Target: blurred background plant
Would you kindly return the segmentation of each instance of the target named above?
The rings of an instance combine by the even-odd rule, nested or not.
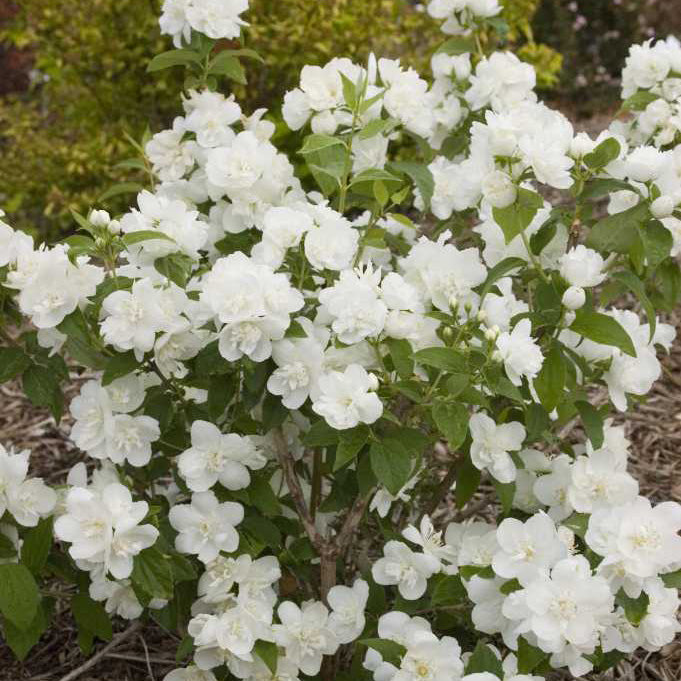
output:
[[[162,0],[60,0],[59,4],[42,0],[0,1],[0,204],[10,215],[12,224],[48,240],[72,228],[71,208],[84,213],[125,173],[115,164],[134,154],[124,133],[140,139],[147,125],[154,131],[169,125],[178,111],[177,93],[181,86],[179,70],[170,69],[149,76],[145,69],[152,56],[170,47],[156,25]],[[415,1],[400,0],[250,0],[248,44],[267,58],[265,67],[256,62],[248,63],[249,86],[236,86],[235,91],[246,112],[262,106],[276,110],[284,92],[296,84],[303,64],[324,64],[334,56],[343,55],[364,62],[369,52],[400,59],[426,73],[430,56],[443,37],[436,24]],[[681,22],[675,0],[503,0],[504,11],[494,40],[537,67],[539,87],[554,97],[579,102],[580,111],[601,107],[616,96],[616,80],[630,42],[647,38],[655,26],[663,27],[662,36]],[[130,194],[108,198],[106,207],[115,212],[130,204]],[[125,179],[136,179],[128,168]],[[595,84],[597,98],[590,97]]]

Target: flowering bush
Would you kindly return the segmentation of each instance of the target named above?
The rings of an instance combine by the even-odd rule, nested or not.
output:
[[[372,58],[363,66],[340,57],[323,66],[306,66],[282,105],[286,124],[300,135],[299,149],[290,159],[273,145],[274,127],[259,110],[248,116],[217,88],[224,77],[240,80],[242,58],[259,58],[250,49],[216,51],[215,40],[238,37],[247,25],[247,0],[165,0],[160,25],[176,46],[152,60],[148,70],[185,67],[184,115],[139,145],[140,158],[129,161],[147,170],[149,183],[129,212],[114,218],[102,209],[74,216],[82,232],[50,248],[0,222],[1,300],[5,320],[33,325],[16,339],[3,329],[0,380],[21,377],[28,398],[61,418],[68,361],[88,378],[70,404],[72,441],[98,465],[75,464],[64,484],[53,489],[28,474],[29,453],[0,448],[0,602],[5,640],[23,658],[49,625],[50,597],[40,597],[40,582],[57,577],[69,583],[82,650],[113,634],[109,617],[149,618],[182,635],[177,668],[165,680],[348,678],[403,681],[527,681],[564,666],[575,676],[610,666],[639,647],[654,651],[674,639],[681,578],[681,506],[670,501],[653,506],[627,471],[628,441],[609,415],[643,399],[661,373],[658,350],[669,349],[676,332],[656,315],[678,303],[681,275],[673,256],[681,247],[681,159],[678,120],[681,45],[673,40],[633,47],[624,72],[624,106],[636,115],[593,140],[536,99],[534,69],[507,52],[484,53],[477,35],[501,10],[495,0],[432,0],[426,9],[451,35],[432,58],[431,82],[392,60]],[[469,504],[484,478],[495,487],[497,522],[463,520],[480,510]],[[562,197],[554,208],[542,195],[545,188]],[[627,291],[639,304],[623,308]],[[607,198],[607,216],[596,209]]]

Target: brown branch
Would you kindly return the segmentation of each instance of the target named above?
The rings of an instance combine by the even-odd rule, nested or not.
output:
[[[142,621],[137,621],[124,631],[116,635],[111,642],[80,666],[60,679],[60,681],[72,681],[99,663],[104,658],[122,643],[129,638],[142,627]]]
[[[460,453],[455,455],[445,476],[439,484],[422,514],[421,517],[426,515],[430,516],[437,508],[440,503],[447,495],[456,479],[457,473],[457,467],[461,460],[463,455]]]
[[[281,429],[279,428],[273,430],[273,437],[275,445],[277,457],[280,464],[292,499],[301,522],[312,544],[320,551],[324,543],[316,528],[314,521],[307,506],[299,480],[294,468],[294,461],[288,448]]]
[[[350,545],[353,535],[361,520],[369,503],[371,497],[371,493],[367,493],[364,497],[358,496],[347,515],[341,528],[336,538],[336,543],[339,554],[342,556]]]

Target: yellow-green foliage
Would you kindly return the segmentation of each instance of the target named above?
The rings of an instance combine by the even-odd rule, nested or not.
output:
[[[147,125],[154,131],[168,125],[179,111],[177,95],[181,87],[182,68],[149,75],[145,69],[152,56],[171,47],[169,38],[160,36],[157,23],[161,0],[22,0],[20,13],[12,27],[1,36],[21,46],[28,46],[35,56],[35,70],[46,78],[37,82],[28,94],[0,101],[0,205],[10,213],[13,225],[47,237],[71,227],[70,208],[84,213],[109,186],[124,179],[136,179],[114,165],[134,153],[125,139],[124,130],[139,139]],[[303,64],[321,64],[338,55],[364,62],[370,52],[400,59],[424,73],[433,50],[443,39],[436,22],[404,0],[252,0],[246,42],[267,60],[264,66],[250,60],[246,65],[249,85],[235,90],[247,112],[261,106],[277,108],[283,93],[296,84]],[[512,45],[522,46],[524,58],[540,66],[540,83],[549,84],[560,57],[533,42],[529,22],[538,0],[508,0],[504,15]],[[121,210],[130,196],[113,200],[107,207]]]

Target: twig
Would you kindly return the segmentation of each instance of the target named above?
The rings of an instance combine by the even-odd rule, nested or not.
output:
[[[448,470],[445,476],[438,486],[424,512],[422,515],[431,515],[437,508],[440,503],[446,496],[450,490],[452,485],[456,479],[457,471],[457,465],[462,457],[458,453],[452,461]]]
[[[172,659],[166,659],[154,657],[143,657],[135,655],[122,653],[108,653],[105,657],[109,659],[116,659],[147,664],[148,663],[160,665],[176,666],[177,664],[176,660]]]
[[[349,546],[351,542],[354,533],[362,518],[371,497],[371,493],[367,493],[364,497],[358,496],[346,517],[339,533],[336,538],[336,543],[338,547],[339,554],[343,555]]]
[[[137,621],[124,631],[116,635],[111,642],[80,666],[60,679],[60,681],[72,681],[99,663],[104,658],[122,643],[136,633],[142,626],[142,621]]]
[[[294,461],[286,444],[283,434],[279,428],[273,430],[273,437],[275,445],[277,457],[282,468],[290,494],[296,508],[298,515],[309,538],[313,545],[319,550],[323,544],[323,541],[317,530],[312,517],[305,501],[304,495],[297,475],[294,469]]]
[[[155,676],[154,676],[150,660],[148,648],[145,640],[143,635],[140,633],[139,639],[143,647],[145,655],[145,660],[147,668],[151,681],[155,681]]]

